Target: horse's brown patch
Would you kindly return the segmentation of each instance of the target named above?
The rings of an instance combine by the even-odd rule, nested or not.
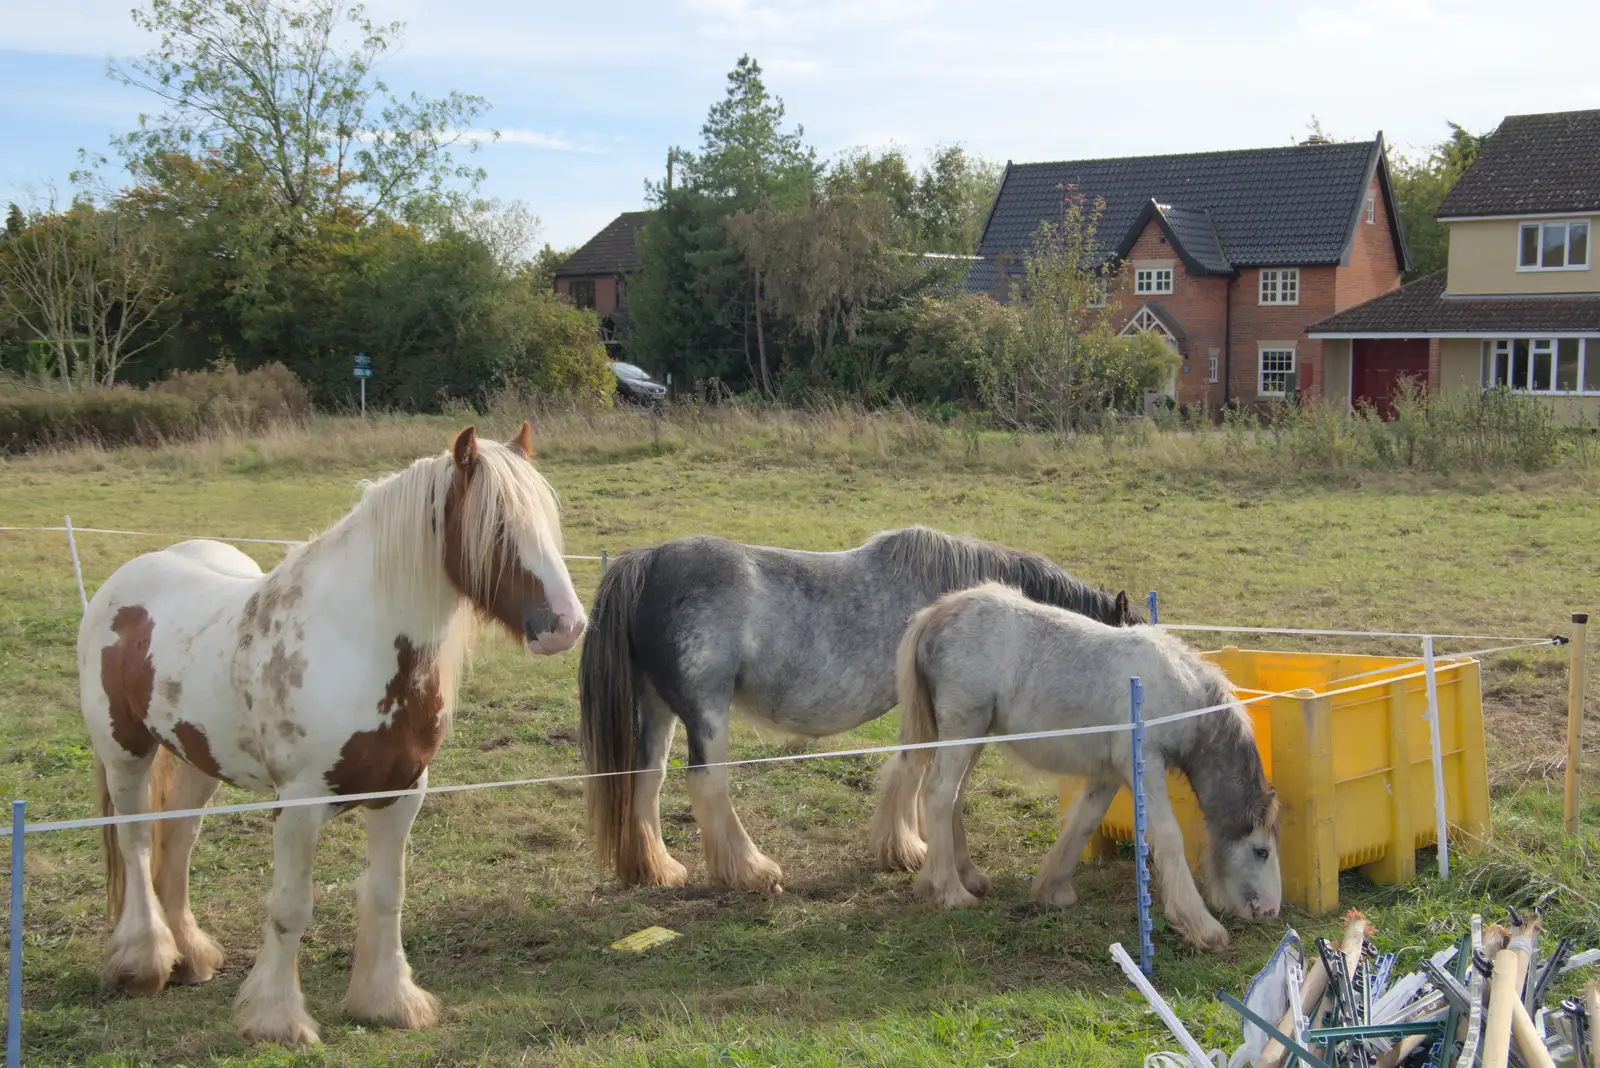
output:
[[[522,566],[515,546],[502,536],[496,540],[489,581],[485,584],[490,592],[486,597],[467,580],[468,569],[465,551],[465,500],[477,465],[457,465],[445,499],[444,568],[451,583],[461,595],[470,598],[481,613],[498,621],[519,641],[523,636],[523,609],[525,605],[547,603],[546,591],[540,579]]]
[[[376,708],[386,722],[374,729],[353,734],[341,749],[340,758],[324,777],[328,786],[336,794],[363,793],[405,789],[415,784],[442,743],[445,725],[443,716],[444,700],[435,648],[427,646],[416,648],[404,634],[396,638],[397,668]],[[372,807],[386,807],[393,799],[371,802]]]
[[[263,669],[262,680],[272,697],[275,706],[280,710],[288,706],[290,690],[300,688],[303,684],[307,661],[299,650],[289,651],[284,642],[280,639],[274,646],[272,653]]]
[[[108,699],[108,709],[113,739],[126,751],[137,757],[147,756],[154,748],[157,740],[145,724],[155,684],[155,669],[149,653],[154,623],[143,606],[124,606],[117,611],[111,626],[118,641],[103,648],[101,653],[102,685]]]
[[[172,728],[175,745],[170,746],[186,761],[210,777],[230,781],[222,773],[210,749],[208,738],[202,729],[196,725],[185,721],[177,721]]]

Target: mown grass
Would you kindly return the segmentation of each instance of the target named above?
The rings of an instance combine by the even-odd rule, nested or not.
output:
[[[252,960],[270,871],[270,823],[263,813],[209,819],[195,863],[195,911],[231,954],[217,981],[145,1001],[107,996],[97,982],[103,935],[101,874],[93,838],[69,833],[29,839],[26,915],[25,1058],[33,1064],[1124,1064],[1172,1043],[1109,961],[1109,942],[1136,943],[1127,857],[1084,871],[1079,909],[1043,913],[1026,905],[1026,880],[1055,832],[1051,791],[992,758],[980,770],[968,814],[973,853],[997,884],[984,909],[936,913],[910,895],[908,878],[873,872],[864,842],[875,764],[859,757],[745,768],[734,776],[735,802],[757,842],[786,868],[786,893],[770,899],[712,891],[699,879],[694,827],[680,780],[667,784],[667,843],[692,869],[687,889],[620,892],[595,869],[584,838],[579,789],[568,784],[430,798],[413,835],[406,944],[420,981],[445,1000],[442,1025],[421,1034],[361,1028],[337,1010],[348,972],[362,835],[353,817],[329,824],[319,853],[317,910],[301,959],[311,1010],[326,1027],[323,1050],[297,1053],[239,1043],[228,1027],[228,1007]],[[614,551],[696,531],[817,549],[853,546],[875,530],[919,521],[1042,550],[1088,581],[1136,592],[1158,588],[1167,621],[1546,634],[1595,601],[1596,484],[1583,469],[1496,477],[1305,473],[1202,437],[1072,446],[844,413],[780,418],[694,412],[663,422],[631,413],[550,415],[540,420],[536,449],[564,501],[568,552]],[[0,524],[101,526],[166,532],[296,538],[316,532],[352,505],[357,481],[444,446],[453,421],[445,419],[318,420],[311,428],[160,449],[78,450],[0,462]],[[1566,679],[1561,652],[1535,649],[1486,663],[1485,692],[1497,789],[1494,846],[1459,863],[1453,882],[1377,888],[1349,875],[1340,893],[1375,917],[1385,948],[1424,951],[1454,936],[1470,913],[1544,901],[1551,930],[1600,945],[1596,840],[1558,832]],[[60,534],[0,534],[0,788],[38,819],[88,815],[88,765],[71,661],[79,603]],[[491,640],[466,687],[457,727],[433,769],[436,785],[577,771],[575,655],[536,661]],[[1219,986],[1240,990],[1282,929],[1233,923],[1234,946],[1213,958],[1158,936],[1158,983],[1207,1046],[1238,1042],[1232,1015],[1210,999]],[[85,534],[79,541],[90,589],[122,562],[158,542]],[[682,932],[680,939],[636,957],[607,950],[612,940],[654,923]],[[739,729],[734,756],[771,754],[790,743]],[[1336,917],[1289,916],[1304,937],[1331,933]],[[858,731],[860,739],[891,741],[893,715]],[[573,563],[580,591],[592,592],[596,566]],[[513,412],[497,412],[488,429],[509,437]],[[279,550],[244,546],[268,566]],[[1379,641],[1359,651],[1412,651]]]

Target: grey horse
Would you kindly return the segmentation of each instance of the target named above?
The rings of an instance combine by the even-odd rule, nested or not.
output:
[[[623,885],[682,885],[687,869],[669,855],[660,832],[660,792],[676,722],[686,727],[689,761],[688,785],[709,879],[716,884],[752,891],[781,890],[781,869],[755,847],[730,804],[727,768],[714,766],[726,760],[730,711],[736,703],[750,718],[792,735],[819,737],[845,732],[887,712],[895,703],[894,656],[911,614],[952,591],[992,579],[1015,584],[1031,597],[1120,626],[1142,619],[1125,596],[1085,586],[1042,556],[920,527],[878,533],[857,549],[827,553],[749,546],[709,535],[684,538],[619,555],[600,583],[580,661],[581,738],[587,769],[605,776],[587,782],[588,820],[602,868],[612,866]],[[897,779],[919,774],[903,756],[894,759],[888,773]],[[916,820],[915,781],[897,793]]]
[[[1188,776],[1206,820],[1206,884],[1215,905],[1250,919],[1275,917],[1281,901],[1281,879],[1277,849],[1278,802],[1265,776],[1248,718],[1222,672],[1176,638],[1152,626],[1116,628],[1024,598],[1015,588],[991,583],[951,594],[912,617],[896,658],[903,744],[1128,723],[1130,677],[1141,677],[1150,723],[1144,747],[1150,842],[1167,917],[1186,939],[1203,948],[1222,949],[1228,933],[1206,909],[1188,867],[1181,833],[1166,791],[1166,769],[1176,768]],[[1034,899],[1065,908],[1078,900],[1071,879],[1079,854],[1118,791],[1131,777],[1132,756],[1129,732],[1109,732],[1008,742],[1010,753],[1035,770],[1089,779],[1034,880]],[[943,907],[971,907],[990,882],[967,856],[961,798],[983,744],[914,751],[913,762],[928,768],[923,794],[927,834],[926,855],[916,882],[917,891]],[[1158,717],[1215,706],[1216,712],[1161,723]]]

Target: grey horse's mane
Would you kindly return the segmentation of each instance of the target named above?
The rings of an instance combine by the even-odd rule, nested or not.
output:
[[[1276,791],[1259,788],[1265,777],[1248,715],[1241,705],[1199,716],[1190,751],[1174,755],[1174,761],[1183,771],[1205,810],[1207,826],[1213,838],[1231,841],[1246,837],[1263,824],[1277,819]],[[1219,667],[1208,661],[1198,662],[1205,707],[1229,704],[1238,700],[1234,687]],[[1236,754],[1237,760],[1218,759],[1220,754]],[[1176,643],[1174,636],[1163,635]]]
[[[1029,599],[1066,609],[1115,626],[1129,621],[1120,614],[1115,594],[1080,582],[1061,568],[1038,554],[1009,548],[968,536],[946,534],[923,526],[878,532],[865,545],[882,556],[888,568],[898,576],[918,577],[933,583],[942,591],[962,589],[990,580],[1018,587]],[[1131,621],[1142,622],[1144,617],[1130,607]]]

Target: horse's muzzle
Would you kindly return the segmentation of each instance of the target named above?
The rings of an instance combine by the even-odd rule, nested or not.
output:
[[[523,633],[526,648],[533,653],[549,655],[566,651],[576,644],[585,629],[586,621],[581,617],[569,619],[555,612],[547,600],[525,608],[523,615]]]

